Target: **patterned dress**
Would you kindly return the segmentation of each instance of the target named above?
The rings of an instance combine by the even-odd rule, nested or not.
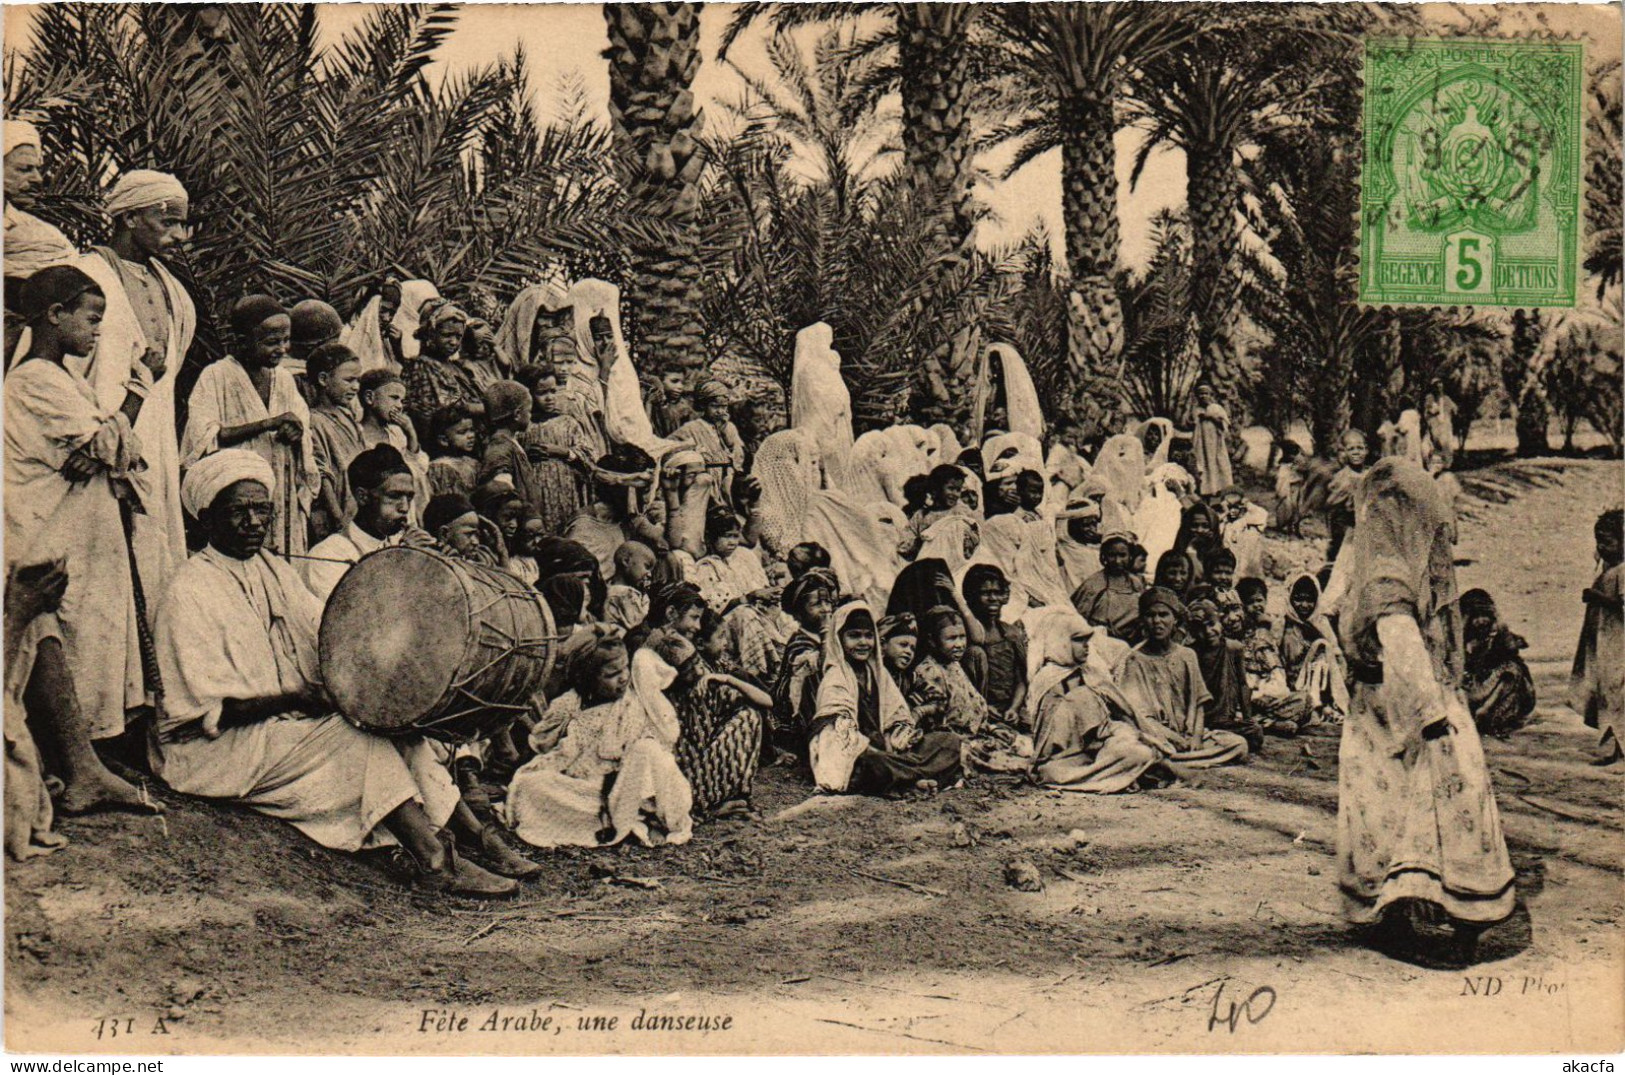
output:
[[[697,656],[688,682],[678,684],[667,692],[677,711],[682,730],[675,748],[677,763],[693,789],[693,810],[696,815],[706,816],[728,801],[748,801],[762,750],[764,722],[761,714],[746,703],[733,688],[718,684],[698,685],[698,679],[713,670],[703,657]]]
[[[578,473],[570,464],[561,460],[545,459],[531,465],[532,487],[536,500],[535,509],[543,519],[548,534],[563,534],[577,514],[587,506],[585,486]],[[594,440],[578,418],[572,415],[558,415],[531,424],[518,440],[526,448],[590,448]]]
[[[1462,659],[1448,519],[1428,474],[1404,460],[1386,459],[1370,470],[1359,492],[1363,509],[1361,525],[1351,534],[1353,567],[1340,627],[1357,683],[1339,748],[1338,876],[1347,919],[1355,923],[1373,923],[1395,901],[1417,898],[1437,905],[1458,922],[1492,923],[1508,917],[1515,907],[1514,877],[1479,736],[1458,688]],[[1379,624],[1390,617],[1395,624],[1379,637]]]

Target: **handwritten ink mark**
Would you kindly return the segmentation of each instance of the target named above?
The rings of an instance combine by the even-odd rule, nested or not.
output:
[[[1226,985],[1222,982],[1215,994],[1208,1025],[1209,1033],[1223,1025],[1232,1035],[1243,1018],[1251,1025],[1257,1025],[1272,1011],[1277,999],[1277,992],[1271,986],[1262,986],[1256,989],[1239,1005],[1232,1001],[1228,1003],[1228,1011],[1221,1015],[1220,1007]]]

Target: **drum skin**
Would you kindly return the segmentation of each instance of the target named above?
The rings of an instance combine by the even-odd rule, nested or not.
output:
[[[361,729],[384,735],[422,735],[454,743],[484,738],[506,727],[525,710],[548,677],[557,645],[551,614],[537,591],[507,573],[423,549],[392,547],[365,556],[344,575],[326,605],[318,638],[322,679],[341,713]]]

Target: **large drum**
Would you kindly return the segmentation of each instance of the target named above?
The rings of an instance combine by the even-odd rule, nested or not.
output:
[[[486,737],[508,726],[542,688],[552,666],[557,638],[549,609],[536,591],[507,573],[421,549],[394,547],[371,553],[347,571],[327,602],[319,634],[321,676],[342,714],[361,729],[385,735],[424,735],[452,743]]]

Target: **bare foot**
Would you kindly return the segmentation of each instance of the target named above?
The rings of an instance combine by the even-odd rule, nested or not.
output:
[[[97,777],[77,780],[67,785],[56,803],[57,810],[63,815],[74,816],[96,812],[117,811],[149,815],[163,814],[163,805],[151,799],[145,791],[105,771]]]

